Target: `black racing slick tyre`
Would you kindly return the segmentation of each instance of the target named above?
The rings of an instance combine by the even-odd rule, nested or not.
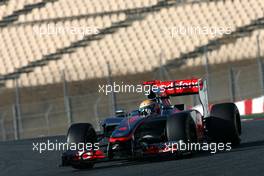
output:
[[[91,124],[87,123],[75,123],[77,124],[72,124],[69,129],[67,135],[67,143],[82,143],[95,142],[97,138],[96,132],[95,131]]]
[[[97,138],[96,132],[95,131],[91,124],[87,123],[75,123],[77,124],[72,124],[69,129],[67,135],[67,143],[69,144],[73,144],[84,143],[82,144],[92,143],[96,142]],[[86,169],[91,168],[95,165],[94,164],[93,162],[88,163],[86,162],[80,162],[76,163],[73,163],[71,164],[73,168],[80,169]]]
[[[191,113],[177,113],[168,118],[166,124],[166,133],[168,142],[177,142],[181,141],[185,143],[186,144],[191,143],[195,143],[197,142],[197,138],[195,122],[194,121],[190,114]],[[187,150],[185,151],[178,151],[178,155],[179,153],[180,155],[187,152],[188,154],[192,154],[195,152],[191,150]]]
[[[213,140],[211,141],[220,142],[231,142],[233,146],[236,146],[240,144],[241,127],[241,123],[240,116],[238,109],[234,103],[223,103],[221,104],[216,104],[212,106],[211,112],[207,122],[207,126],[209,137]]]

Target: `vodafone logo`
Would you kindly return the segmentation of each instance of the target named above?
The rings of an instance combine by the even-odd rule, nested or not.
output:
[[[176,82],[176,89],[187,88],[193,87],[197,87],[198,89],[198,80],[196,81],[181,81],[177,84]]]
[[[172,81],[169,85],[165,86],[163,86],[169,90],[173,90],[175,89],[177,90],[189,88],[198,88],[198,80],[185,80],[187,81],[183,81],[175,82],[175,86],[173,82]]]

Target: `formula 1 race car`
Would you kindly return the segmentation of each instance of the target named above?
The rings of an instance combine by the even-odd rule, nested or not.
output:
[[[100,134],[96,133],[92,125],[88,123],[82,123],[72,124],[68,130],[67,139],[68,144],[73,143],[95,144],[90,149],[86,149],[81,151],[77,150],[68,150],[62,154],[62,166],[71,166],[78,169],[87,168],[92,168],[95,163],[103,161],[110,161],[118,159],[135,159],[149,156],[172,155],[168,147],[170,142],[176,143],[180,142],[191,143],[215,142],[216,143],[230,143],[235,146],[240,144],[241,126],[240,115],[238,109],[234,103],[227,103],[215,104],[209,107],[207,95],[207,84],[206,79],[189,79],[187,80],[161,81],[146,81],[143,85],[151,87],[148,97],[151,101],[154,100],[160,107],[159,112],[152,114],[146,111],[136,110],[123,117],[106,118],[101,125],[103,130]],[[171,105],[169,97],[187,95],[198,94],[202,109],[199,111],[195,108],[185,109],[183,104]],[[178,155],[183,154],[189,154],[193,151],[184,151],[174,152]]]

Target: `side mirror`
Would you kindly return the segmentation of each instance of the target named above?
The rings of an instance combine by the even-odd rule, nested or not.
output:
[[[116,117],[126,117],[126,114],[124,110],[122,109],[118,110],[116,110],[115,113]]]

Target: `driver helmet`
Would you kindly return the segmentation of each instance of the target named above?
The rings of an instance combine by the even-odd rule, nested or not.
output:
[[[154,114],[159,114],[160,112],[160,108],[158,103],[153,99],[146,99],[148,100],[144,100],[143,103],[142,101],[139,107],[139,111],[142,116],[148,116]]]

